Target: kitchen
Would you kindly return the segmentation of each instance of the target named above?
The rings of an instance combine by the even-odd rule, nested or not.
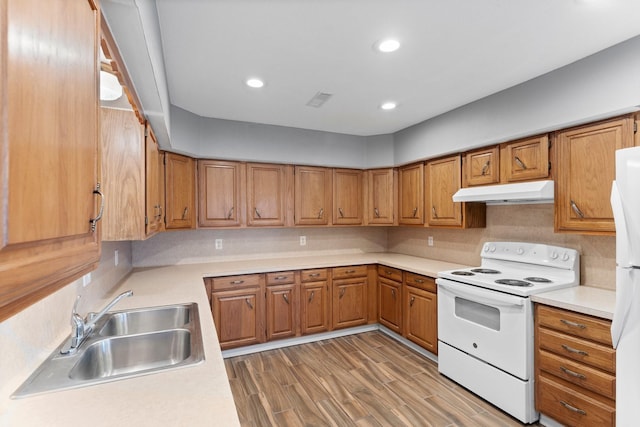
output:
[[[576,124],[590,122],[635,110],[638,104],[637,77],[639,73],[638,42],[635,38],[548,74],[393,134],[370,137],[356,137],[333,133],[237,122],[199,117],[179,108],[160,104],[160,109],[171,115],[170,123],[156,114],[148,117],[162,145],[164,129],[170,124],[171,145],[176,151],[190,153],[202,158],[223,158],[367,168],[387,166],[388,158],[397,166],[445,154],[434,145],[423,144],[424,139],[452,141],[446,152],[455,152],[515,139],[547,130],[561,129]],[[483,242],[496,240],[540,242],[578,249],[581,254],[581,284],[607,289],[615,289],[615,237],[554,233],[554,208],[552,204],[487,206],[486,227],[461,230],[414,227],[376,227],[201,230],[161,233],[146,241],[113,243],[103,242],[100,266],[85,289],[77,281],[3,323],[3,372],[19,372],[23,381],[68,333],[68,316],[77,292],[83,289],[83,311],[99,308],[106,294],[131,268],[173,264],[206,263],[214,261],[285,256],[295,253],[309,255],[392,252],[468,265],[478,265]],[[126,2],[102,2],[103,9],[125,7]],[[300,140],[309,141],[309,154],[303,153],[295,146]],[[247,144],[214,144],[231,136]],[[257,150],[250,141],[261,141],[259,160],[249,155]],[[10,395],[21,381],[12,380],[3,395]],[[223,239],[223,249],[215,250],[214,239]],[[299,246],[300,235],[306,236],[307,246]],[[140,1],[140,14],[149,5]],[[429,236],[433,237],[434,247],[426,244]],[[27,330],[30,344],[22,344]],[[114,267],[116,249],[120,263]],[[149,46],[149,53],[153,58],[153,47]],[[125,55],[126,46],[119,46]],[[124,19],[122,25],[131,25]]]

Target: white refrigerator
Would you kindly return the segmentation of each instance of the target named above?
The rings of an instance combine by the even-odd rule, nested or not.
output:
[[[611,329],[613,344],[617,349],[616,356],[616,425],[620,427],[637,426],[640,422],[640,147],[616,150],[616,178],[612,187],[611,202],[614,214],[616,230],[616,305]]]

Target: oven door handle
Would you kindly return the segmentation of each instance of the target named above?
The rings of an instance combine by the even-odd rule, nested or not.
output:
[[[525,299],[520,297],[503,294],[497,291],[485,290],[477,290],[473,285],[460,285],[465,287],[462,289],[458,286],[453,286],[440,282],[438,284],[439,288],[453,295],[476,302],[480,302],[492,306],[523,306],[525,302]]]

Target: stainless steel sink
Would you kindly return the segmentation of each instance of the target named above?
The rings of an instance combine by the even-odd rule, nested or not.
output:
[[[186,304],[119,311],[107,314],[101,322],[95,325],[95,330],[74,354],[60,354],[62,343],[19,388],[11,397],[18,398],[49,392],[98,384],[105,382],[146,375],[196,364],[204,360],[204,354],[197,303]]]

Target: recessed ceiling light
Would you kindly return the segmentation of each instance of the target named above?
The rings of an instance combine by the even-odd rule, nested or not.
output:
[[[246,85],[252,88],[260,88],[264,86],[264,82],[260,79],[256,78],[250,78],[246,80]]]
[[[392,110],[396,108],[397,107],[397,103],[393,102],[389,101],[391,102],[386,102],[382,104],[381,104],[380,108],[384,110]]]
[[[398,40],[392,39],[385,39],[378,42],[374,45],[376,49],[377,50],[384,53],[388,53],[396,51],[400,47],[400,43]]]

